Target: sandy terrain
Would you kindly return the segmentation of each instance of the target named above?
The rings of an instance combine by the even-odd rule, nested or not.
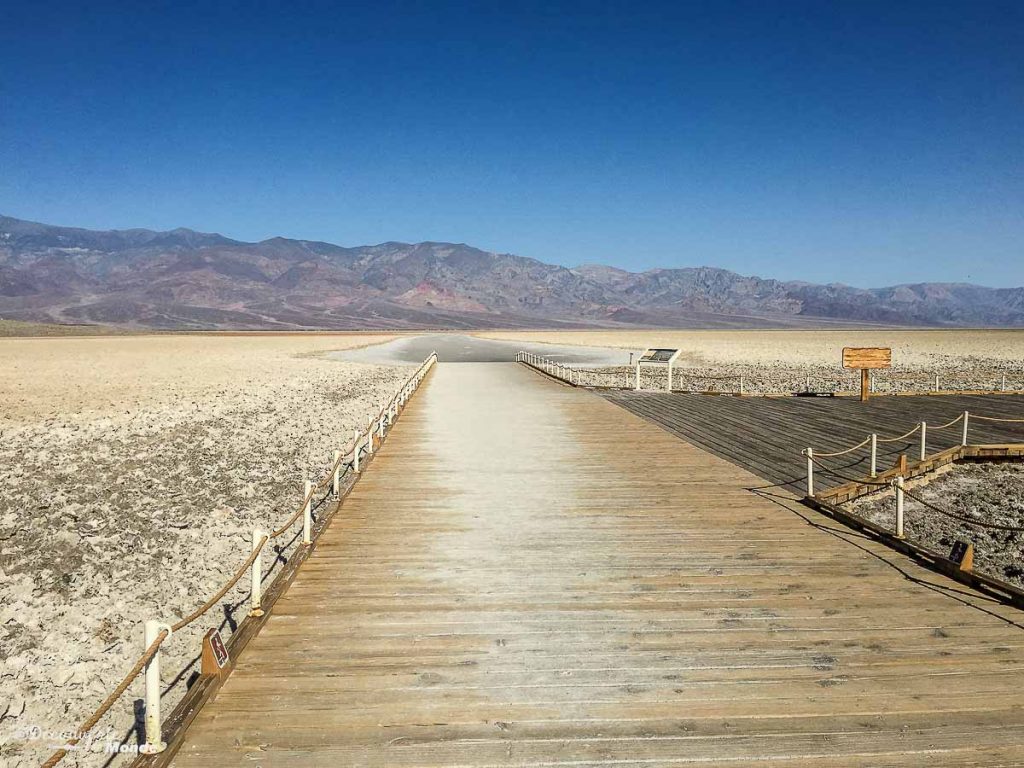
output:
[[[976,464],[958,464],[925,483],[912,483],[907,486],[910,491],[928,502],[957,515],[1006,526],[1024,527],[1024,463],[980,463]],[[1024,533],[982,528],[966,524],[929,509],[914,499],[905,497],[904,526],[906,536],[939,552],[948,553],[954,541],[971,542],[975,546],[974,565],[976,570],[1024,587]],[[891,491],[865,497],[849,505],[852,510],[866,518],[891,530],[895,530],[895,498]]]
[[[876,392],[931,391],[939,374],[939,389],[1000,389],[1005,381],[1006,390],[1024,391],[1024,330],[805,330],[651,331],[577,331],[483,332],[476,335],[499,340],[566,345],[617,347],[639,351],[649,347],[675,347],[683,350],[673,387],[693,391],[737,391],[741,374],[744,378],[744,391],[751,393],[810,391],[827,392],[851,392],[859,388],[859,375],[841,368],[841,351],[844,346],[892,346],[894,368],[874,373]],[[629,368],[603,368],[585,375],[584,384],[623,386],[629,379]],[[664,374],[651,374],[650,386],[663,386]]]
[[[389,397],[411,369],[330,360],[319,353],[382,341],[388,336],[151,336],[0,340],[0,645],[0,765],[36,765],[51,751],[46,733],[74,729],[118,681],[140,652],[143,619],[177,620],[202,603],[247,556],[252,527],[268,529],[282,522],[299,504],[302,478],[323,476],[332,454],[380,401]],[[164,712],[180,697],[202,634],[216,624],[226,635],[247,607],[234,608],[246,595],[245,578],[219,607],[167,643],[163,658]],[[132,686],[99,729],[99,735],[119,740],[132,730],[142,680]],[[44,732],[40,738],[21,739],[32,726]],[[105,755],[92,755],[83,764],[103,765]]]

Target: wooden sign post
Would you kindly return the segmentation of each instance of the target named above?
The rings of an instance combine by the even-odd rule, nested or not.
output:
[[[870,393],[870,370],[891,367],[891,348],[844,348],[842,352],[842,364],[845,369],[861,369],[861,390],[860,401],[867,401]]]

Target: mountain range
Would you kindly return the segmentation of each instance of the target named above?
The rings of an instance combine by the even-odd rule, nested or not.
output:
[[[0,318],[41,322],[94,323],[146,328],[373,329],[660,326],[665,327],[797,327],[862,324],[937,326],[1024,326],[1024,288],[995,289],[966,284],[926,283],[871,289],[762,279],[706,266],[634,272],[598,265],[567,268],[519,256],[489,252],[463,244],[431,242],[344,247],[324,242],[275,237],[257,243],[183,229],[161,232],[143,229],[101,231],[46,225],[0,215]]]

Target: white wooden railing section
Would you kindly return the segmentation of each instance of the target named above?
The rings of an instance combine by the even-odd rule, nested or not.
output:
[[[711,374],[677,366],[673,370],[671,383],[665,384],[663,373],[645,372],[646,388],[636,381],[636,372],[632,367],[610,366],[611,370],[589,367],[575,367],[546,356],[527,351],[518,351],[516,360],[572,385],[600,389],[642,389],[696,394],[739,395],[792,395],[796,394],[855,395],[859,390],[859,376],[831,375],[817,371],[809,375],[781,375],[753,370],[746,373]],[[883,376],[871,376],[871,392],[881,394],[1021,393],[1024,389],[1024,381],[1008,381],[1006,373],[997,379],[976,381],[978,386],[966,389],[950,387],[948,378],[944,380],[938,373],[932,374],[923,371],[919,373],[894,372]]]

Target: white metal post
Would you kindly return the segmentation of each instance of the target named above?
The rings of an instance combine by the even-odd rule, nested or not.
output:
[[[262,531],[254,528],[252,536],[252,551],[257,552],[251,566],[251,592],[250,609],[249,616],[258,617],[263,615],[263,611],[261,605],[261,581],[262,577],[261,560],[261,550],[262,540],[264,535]]]
[[[353,429],[353,469],[356,473],[360,472],[360,455],[359,434],[358,429]]]
[[[372,454],[374,450],[373,434],[374,430],[373,419],[372,415],[368,416],[366,433],[367,435],[367,441],[366,445],[368,454]]]
[[[899,538],[904,538],[904,477],[898,476],[894,481],[896,497],[896,536]]]
[[[805,392],[810,392],[810,376],[807,376],[805,380]]]
[[[145,749],[147,754],[159,753],[166,749],[166,744],[162,741],[160,703],[161,684],[160,673],[160,654],[158,650],[145,667]],[[145,621],[144,630],[144,646],[147,650],[156,640],[161,630],[161,623],[154,620]]]
[[[383,413],[380,418],[378,426],[379,436],[379,444],[383,442],[385,434],[385,426]]]
[[[926,457],[927,426],[927,422],[923,421],[921,423],[920,448],[920,459],[923,461]]]
[[[305,502],[303,508],[303,544],[311,544],[311,513],[312,497],[311,499],[312,483],[308,479],[304,481],[303,495]]]
[[[671,361],[667,365],[668,370],[667,387],[667,391],[670,392],[672,391],[672,380],[673,366]]]
[[[807,496],[814,496],[814,472],[813,449],[809,447],[805,450],[807,471]]]
[[[934,390],[932,391],[939,391],[939,375],[937,372],[934,377]]]
[[[640,373],[640,366],[639,361],[636,366],[636,378],[635,388],[638,392],[641,388]]]
[[[744,379],[743,375],[740,375],[739,380],[739,394],[742,395],[744,394]]]
[[[338,449],[333,452],[333,466],[334,466],[332,482],[332,491],[335,496],[339,495],[340,489],[340,465],[341,453]]]
[[[968,443],[969,417],[969,412],[965,410],[963,414],[963,418],[961,440],[961,445],[965,447]]]
[[[871,435],[870,451],[871,453],[870,460],[870,477],[877,477],[877,434],[873,433]]]
[[[1005,391],[1006,389],[1006,376],[1007,375],[1003,374],[1001,380],[1001,384],[1000,391]]]

